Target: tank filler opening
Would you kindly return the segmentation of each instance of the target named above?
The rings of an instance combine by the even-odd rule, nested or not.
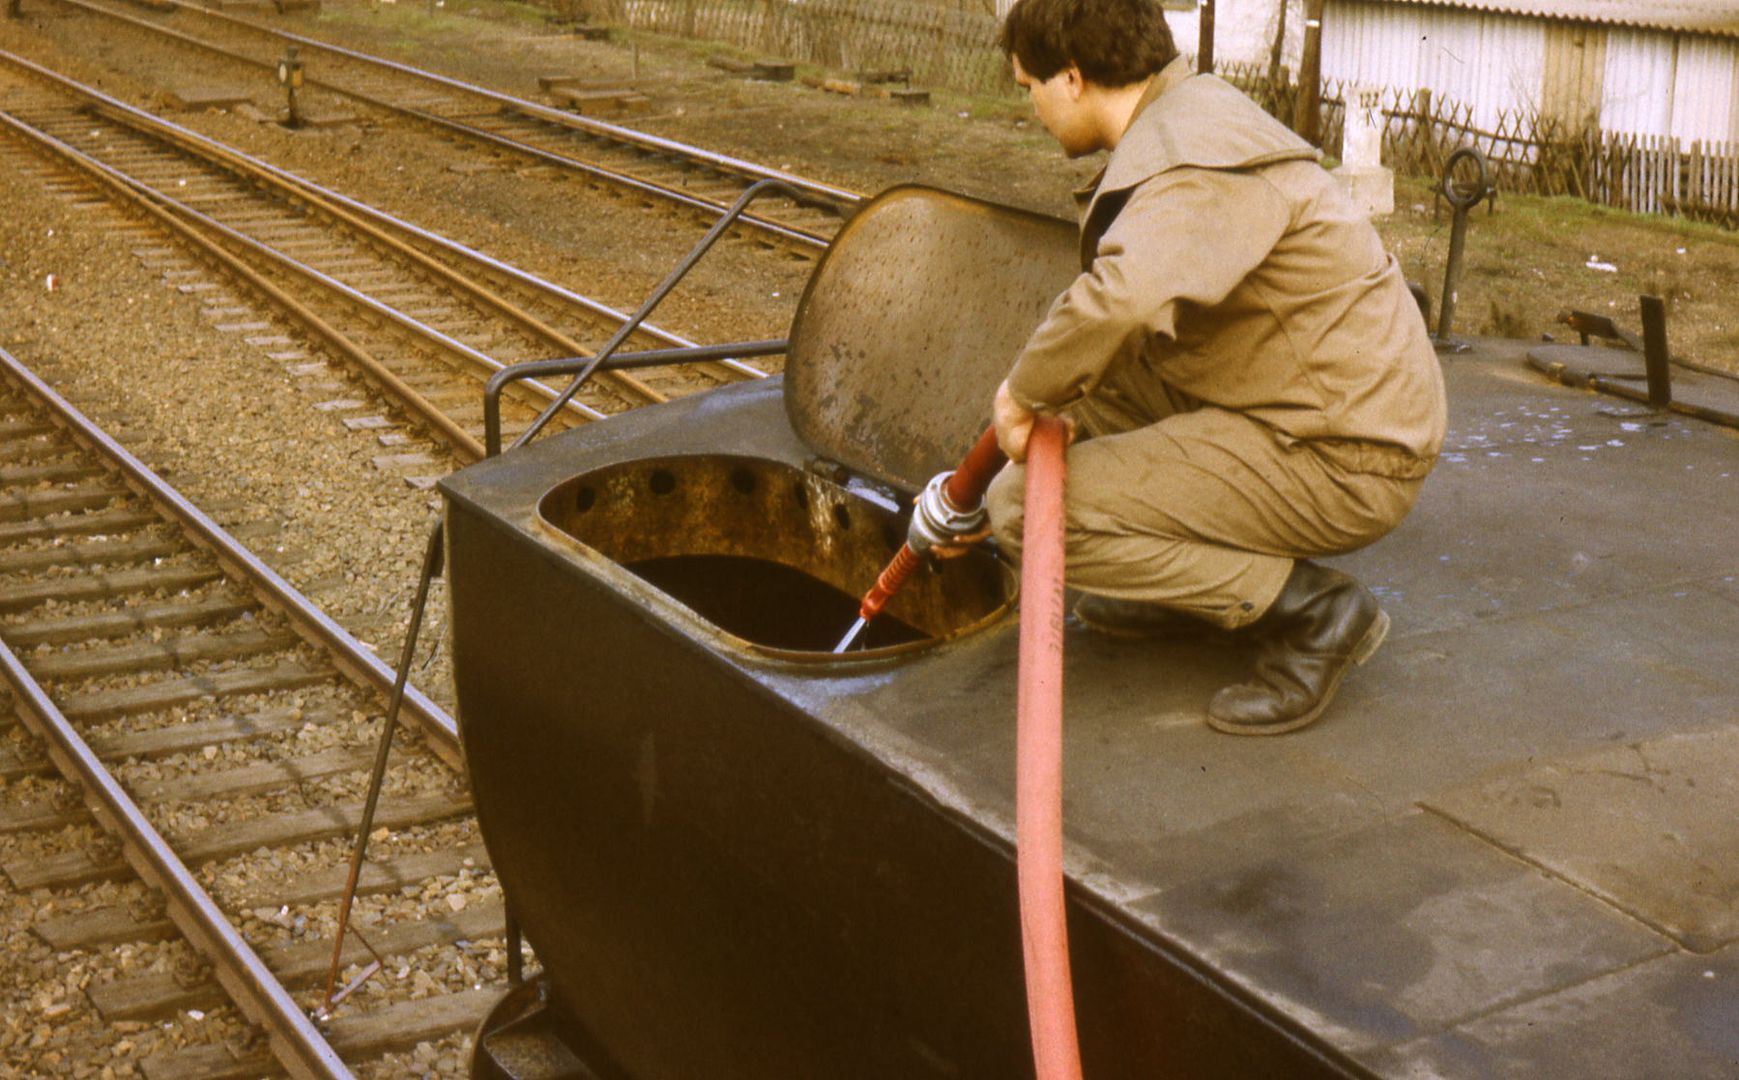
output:
[[[638,460],[586,473],[549,490],[539,505],[545,523],[594,550],[686,606],[719,629],[761,647],[782,652],[828,654],[857,611],[862,583],[873,578],[905,538],[903,518],[821,476],[772,461],[723,454]],[[983,551],[922,570],[863,646],[870,650],[945,638],[988,618],[1005,607],[1013,592],[1012,572]]]
[[[768,560],[735,555],[698,555],[667,556],[628,564],[627,569],[694,609],[698,614],[736,636],[773,648],[796,651],[820,651],[831,647],[841,625],[855,617],[860,600],[796,568]],[[922,641],[927,635],[894,617],[880,619],[860,638],[861,648],[871,649]]]

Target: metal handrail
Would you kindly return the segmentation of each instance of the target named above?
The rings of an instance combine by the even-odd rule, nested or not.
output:
[[[570,383],[538,416],[509,449],[517,448],[529,442],[577,392],[595,371],[610,360],[621,346],[672,290],[716,243],[753,202],[765,195],[777,192],[793,198],[799,193],[783,180],[765,179],[750,185],[655,289],[635,312],[581,368]],[[486,432],[486,457],[500,453],[499,420],[492,445]]]
[[[782,354],[788,349],[788,339],[771,339],[709,346],[693,346],[639,351],[617,355],[599,363],[589,355],[522,362],[504,367],[491,376],[486,385],[484,403],[485,457],[493,457],[501,452],[500,398],[504,390],[514,382],[546,376],[579,374],[581,384],[595,372],[628,370]]]

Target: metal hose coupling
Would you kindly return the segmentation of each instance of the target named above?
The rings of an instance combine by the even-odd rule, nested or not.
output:
[[[971,535],[982,529],[987,519],[987,511],[981,498],[972,509],[963,511],[955,507],[949,498],[946,489],[955,472],[947,471],[934,476],[917,499],[908,532],[907,543],[917,553],[926,554],[935,547],[958,542],[960,538]]]

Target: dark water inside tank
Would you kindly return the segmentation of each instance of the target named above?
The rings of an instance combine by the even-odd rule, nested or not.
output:
[[[762,646],[795,651],[830,652],[856,619],[862,597],[847,594],[802,571],[777,562],[745,556],[710,554],[663,557],[627,564],[626,568],[652,585],[668,593],[726,631]],[[884,613],[870,624],[853,649],[876,648],[923,640],[927,635]],[[866,591],[874,580],[865,580]]]

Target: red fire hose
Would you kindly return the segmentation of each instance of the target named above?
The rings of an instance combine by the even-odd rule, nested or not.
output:
[[[1065,559],[1064,555],[1065,425],[1055,418],[1037,417],[1028,445],[1022,568],[1017,711],[1017,872],[1029,1020],[1037,1080],[1081,1080],[1081,1073],[1067,938],[1062,850],[1062,676]],[[1005,459],[992,428],[986,430],[955,472],[938,477],[920,500],[909,539],[864,597],[859,618],[834,652],[844,652],[863,628],[903,586],[920,563],[924,550],[955,527],[959,536],[971,530],[961,524],[979,514],[984,492]]]
[[[1017,718],[1017,866],[1029,1019],[1037,1080],[1078,1080],[1082,1077],[1069,958],[1062,860],[1062,729],[1063,685],[1065,428],[1059,419],[1039,417],[1028,444],[1022,565]]]

